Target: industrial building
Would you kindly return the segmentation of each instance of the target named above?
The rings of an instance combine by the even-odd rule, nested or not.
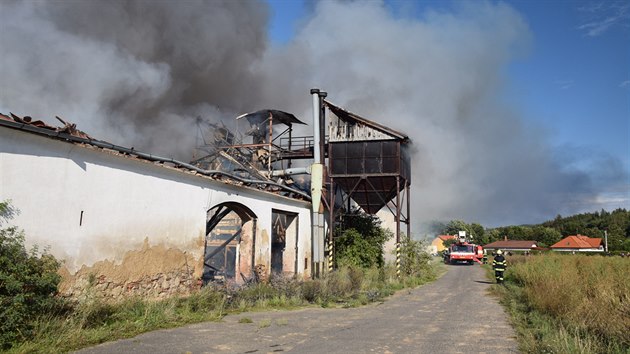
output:
[[[314,137],[292,137],[292,125],[303,123],[285,111],[265,110],[243,115],[254,127],[244,136],[235,135],[223,126],[215,125],[207,155],[189,163],[162,157],[95,139],[60,118],[63,125],[57,127],[26,117],[0,114],[0,200],[9,200],[19,212],[10,222],[24,230],[28,244],[46,248],[63,262],[61,292],[71,296],[79,296],[90,288],[106,297],[133,295],[156,297],[187,293],[210,281],[243,282],[275,275],[308,278],[331,270],[333,265],[332,224],[346,211],[357,206],[370,214],[386,208],[393,214],[399,243],[401,222],[407,223],[407,236],[410,232],[409,214],[410,162],[405,149],[410,140],[404,135],[346,111],[324,100],[325,95],[318,90],[313,93],[314,125]],[[310,174],[310,190],[299,187],[290,177],[296,174]],[[324,114],[327,107],[333,114],[326,139]],[[290,167],[295,159],[315,162],[301,168]]]

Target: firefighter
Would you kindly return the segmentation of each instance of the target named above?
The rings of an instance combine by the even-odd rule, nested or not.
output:
[[[483,249],[483,256],[482,258],[483,264],[487,264],[488,262],[487,250],[485,249]]]
[[[495,272],[495,274],[496,280],[498,284],[502,284],[504,279],[504,273],[507,267],[507,263],[505,259],[501,250],[497,250],[496,254],[498,254],[494,257],[492,265]]]

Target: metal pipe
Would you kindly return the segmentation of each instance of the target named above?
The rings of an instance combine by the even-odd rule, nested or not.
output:
[[[299,243],[300,239],[299,238],[300,233],[299,230],[299,218],[295,217],[297,218],[294,218],[295,225],[294,229],[295,233],[295,245],[294,250],[295,254],[294,271],[294,275],[300,274],[299,273]]]
[[[333,251],[334,249],[334,241],[333,234],[335,226],[335,217],[334,213],[335,203],[335,199],[336,195],[334,187],[334,181],[332,177],[330,177],[330,184],[328,194],[329,192],[329,215],[328,236],[329,244],[333,244]],[[330,261],[329,268],[331,271],[333,267],[334,255],[333,253],[333,257]]]
[[[401,256],[400,251],[401,247],[400,240],[400,214],[401,210],[400,201],[400,179],[398,176],[396,179],[396,190],[397,188],[396,195],[396,274],[399,279],[401,275]]]
[[[400,244],[400,219],[401,213],[400,198],[400,179],[398,176],[396,179],[396,213],[395,217],[396,223],[396,242]]]
[[[288,151],[291,151],[292,149],[292,126],[289,127],[289,133],[288,131],[289,136],[288,145]],[[292,166],[292,159],[288,159],[288,167],[291,168]],[[282,143],[279,144],[282,145]]]
[[[319,140],[315,140],[315,144],[319,144],[320,152],[320,159],[314,162],[324,164],[325,162],[325,121],[325,108],[323,104],[321,104],[323,100],[327,97],[327,92],[320,91],[318,96],[320,97],[319,104],[320,109],[319,118],[319,130],[320,134],[319,136]]]
[[[406,197],[407,201],[406,205],[406,209],[407,233],[407,241],[411,241],[411,235],[410,214],[410,197],[411,199],[410,190],[410,181],[406,181]]]
[[[313,269],[316,277],[319,277],[321,271],[323,271],[324,258],[323,249],[323,231],[322,233],[323,221],[320,225],[321,215],[319,210],[321,199],[321,191],[323,178],[322,174],[323,170],[323,166],[320,162],[321,158],[320,139],[320,120],[321,106],[320,89],[311,89],[310,92],[312,96],[313,114],[313,133],[314,137],[313,148],[314,157],[311,174],[312,231],[311,241],[313,248]]]
[[[271,155],[272,151],[273,135],[273,116],[271,112],[269,114],[269,142],[268,151],[270,155],[268,161],[268,171],[271,172]]]
[[[282,170],[275,170],[271,172],[270,176],[273,177],[301,174],[310,174],[311,172],[311,165],[304,167],[289,168]],[[261,173],[267,173],[262,171],[261,171]]]
[[[318,89],[311,89],[310,92],[312,96],[313,112],[313,120],[314,150],[314,163],[320,163],[321,156],[320,143],[320,120],[321,100],[319,95],[321,91]]]
[[[255,266],[256,246],[256,236],[257,222],[257,218],[253,218],[252,223],[252,245],[251,266],[251,271],[253,274],[255,270]]]

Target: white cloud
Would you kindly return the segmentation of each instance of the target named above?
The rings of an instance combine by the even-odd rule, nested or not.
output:
[[[612,1],[610,2],[601,2],[577,8],[577,10],[585,15],[583,22],[577,29],[585,32],[585,36],[594,37],[601,35],[614,26],[619,25],[629,26],[630,22],[630,3],[626,3],[625,1]]]
[[[560,89],[565,90],[571,88],[574,84],[575,83],[574,80],[557,80],[553,83]]]
[[[630,80],[626,80],[622,82],[619,85],[620,88],[630,87]]]

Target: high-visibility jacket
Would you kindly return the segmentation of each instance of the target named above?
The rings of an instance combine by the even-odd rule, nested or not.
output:
[[[507,262],[504,257],[503,255],[497,255],[494,259],[492,264],[495,271],[505,271],[507,267]]]

